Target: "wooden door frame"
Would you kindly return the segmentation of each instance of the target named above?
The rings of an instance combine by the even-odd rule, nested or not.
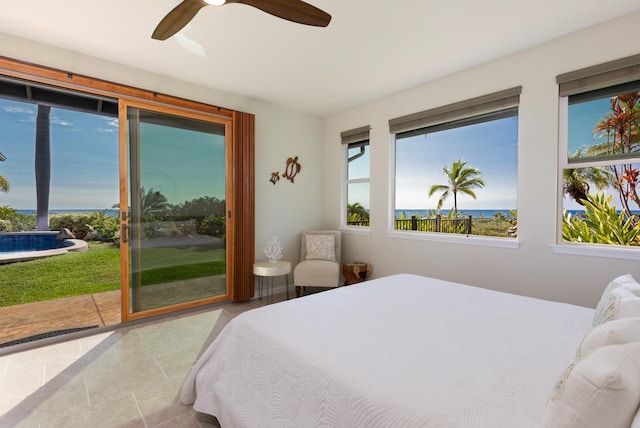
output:
[[[143,102],[158,106],[167,106],[187,112],[195,112],[230,121],[227,130],[231,134],[232,158],[231,165],[227,165],[227,175],[231,182],[231,201],[226,204],[232,208],[226,219],[233,222],[233,234],[226,239],[231,239],[232,245],[229,252],[233,258],[233,269],[227,271],[230,278],[230,293],[233,301],[245,301],[254,296],[254,284],[252,269],[255,256],[255,119],[254,115],[209,104],[116,83],[83,75],[67,70],[62,70],[0,56],[0,75],[24,81],[48,85],[55,89],[69,89],[77,92],[102,96],[133,102]]]

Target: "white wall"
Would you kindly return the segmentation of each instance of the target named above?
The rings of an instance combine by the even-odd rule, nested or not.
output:
[[[256,166],[256,260],[264,259],[263,249],[267,240],[276,234],[283,245],[283,257],[294,262],[298,261],[300,248],[299,235],[301,230],[320,227],[322,220],[322,164],[323,160],[322,139],[322,123],[320,119],[258,100],[212,90],[118,64],[0,33],[0,55],[7,57],[123,84],[254,114],[256,118]],[[283,172],[287,158],[299,156],[302,167],[293,184],[282,178],[275,186],[268,181],[273,171]]]
[[[607,283],[617,275],[630,273],[640,280],[640,262],[600,257],[554,254],[549,246],[555,243],[558,151],[558,90],[555,79],[558,74],[639,53],[637,42],[624,43],[619,36],[627,29],[636,27],[640,14],[635,14],[549,43],[424,85],[326,118],[325,123],[325,175],[324,214],[327,226],[339,227],[343,175],[335,173],[335,166],[344,164],[344,154],[339,137],[340,131],[371,124],[371,229],[368,235],[344,233],[343,258],[372,262],[374,277],[401,272],[416,273],[521,294],[594,307]],[[389,171],[392,138],[389,133],[388,119],[513,87],[523,85],[519,114],[518,217],[519,248],[515,249],[413,240],[386,236],[390,209],[390,189],[393,185]]]
[[[296,263],[299,256],[299,232],[305,229],[339,227],[341,218],[343,149],[339,141],[339,132],[368,124],[372,126],[371,135],[372,190],[371,209],[373,223],[369,235],[344,234],[343,260],[356,259],[372,262],[374,277],[400,272],[412,272],[517,293],[590,306],[594,306],[605,284],[617,274],[631,273],[640,279],[640,262],[616,259],[553,254],[549,246],[555,242],[558,112],[556,74],[639,53],[634,43],[613,43],[611,35],[636,26],[640,14],[635,14],[553,42],[329,117],[324,120],[254,99],[216,91],[87,56],[0,33],[0,55],[133,86],[256,114],[256,259],[262,259],[264,243],[272,236],[277,235],[284,246],[284,258]],[[522,84],[519,130],[518,222],[520,247],[516,249],[494,248],[387,237],[391,180],[388,174],[391,142],[388,130],[388,119]],[[268,181],[272,172],[284,170],[286,158],[298,155],[302,168],[294,184],[282,179],[275,186]]]

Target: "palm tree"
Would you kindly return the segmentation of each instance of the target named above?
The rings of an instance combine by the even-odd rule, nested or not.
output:
[[[150,215],[154,217],[158,217],[165,212],[169,205],[167,200],[165,196],[160,193],[160,191],[157,191],[151,188],[146,193],[144,187],[141,187],[140,192],[140,198],[141,214],[146,215]]]
[[[50,143],[50,106],[38,105],[38,109],[36,127],[35,154],[35,170],[36,188],[37,210],[36,230],[49,230],[49,221],[48,217],[50,184],[51,166]]]
[[[437,209],[440,210],[445,200],[452,194],[454,202],[454,213],[457,213],[457,197],[458,193],[464,193],[476,199],[476,195],[473,190],[475,188],[480,188],[484,187],[484,182],[480,175],[482,174],[478,169],[471,167],[466,167],[467,162],[461,159],[453,163],[451,169],[443,166],[443,173],[448,177],[448,185],[439,184],[431,186],[429,190],[429,196],[441,191],[443,192],[438,201]]]
[[[10,184],[9,182],[4,176],[0,175],[0,192],[7,193],[9,192],[10,188]]]
[[[577,203],[584,206],[587,200],[590,188],[590,183],[595,185],[598,190],[602,190],[615,183],[615,179],[611,172],[604,167],[589,167],[587,168],[568,168],[563,171],[563,192],[571,197]],[[579,148],[571,158],[579,158],[583,157],[584,148]]]
[[[354,221],[369,220],[369,214],[365,208],[360,204],[360,203],[356,202],[352,204],[348,204],[347,208],[347,212],[349,221]]]
[[[0,175],[0,192],[8,193],[10,189],[10,184],[9,182],[4,176]],[[0,154],[0,161],[5,161],[6,157],[1,153]]]
[[[499,229],[502,229],[502,224],[503,222],[508,220],[508,219],[507,215],[502,212],[496,212],[493,217],[496,222]]]
[[[594,135],[602,139],[602,143],[588,148],[588,155],[599,156],[635,153],[640,152],[640,92],[632,92],[613,97],[610,101],[610,112],[594,127]],[[626,214],[630,217],[632,212],[629,206],[629,201],[633,200],[640,207],[640,196],[637,189],[640,173],[632,164],[621,164],[608,167],[615,178],[614,183],[618,191],[621,203]]]

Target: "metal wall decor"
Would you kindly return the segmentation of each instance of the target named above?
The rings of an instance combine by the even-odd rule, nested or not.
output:
[[[282,174],[282,177],[287,179],[293,183],[296,175],[301,172],[301,165],[298,161],[298,156],[293,157],[289,157],[286,162],[285,170]],[[271,176],[269,180],[274,185],[280,180],[280,176],[278,171],[271,173]]]

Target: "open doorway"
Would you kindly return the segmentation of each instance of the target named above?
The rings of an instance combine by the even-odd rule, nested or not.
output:
[[[229,240],[227,236],[231,207],[227,205],[232,188],[227,178],[231,162],[230,138],[231,118],[65,90],[10,78],[0,78],[0,182],[3,186],[0,193],[0,348],[75,331],[97,328],[130,320],[228,299],[232,290],[227,273]]]
[[[45,86],[4,78],[0,83],[0,151],[3,155],[0,171],[4,185],[0,194],[0,338],[0,346],[120,322],[119,224],[117,207],[119,202],[119,161],[117,101],[103,97],[91,97],[70,91],[57,91]]]

